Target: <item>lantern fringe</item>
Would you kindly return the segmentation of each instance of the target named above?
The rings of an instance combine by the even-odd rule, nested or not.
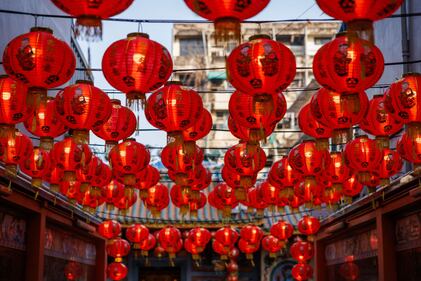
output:
[[[247,194],[246,189],[242,187],[239,187],[235,189],[235,196],[238,201],[245,201],[247,198]]]
[[[146,97],[145,93],[137,92],[130,92],[126,94],[126,103],[130,109],[132,109],[134,112],[139,113],[140,111],[145,109],[146,105]]]
[[[73,30],[75,37],[77,38],[84,39],[82,40],[93,42],[102,40],[102,36],[103,32],[102,22],[100,18],[91,16],[85,16],[77,18],[76,23]]]
[[[54,143],[54,139],[50,137],[40,137],[40,148],[48,152],[50,152],[53,147]]]
[[[332,142],[334,145],[338,145],[345,144],[351,140],[352,139],[352,135],[350,127],[346,129],[337,129],[333,130],[332,138]]]
[[[390,142],[389,137],[385,136],[377,136],[375,139],[377,146],[380,150],[386,149],[390,148]]]
[[[215,45],[219,47],[223,47],[227,46],[231,42],[235,43],[238,45],[241,41],[241,23],[239,19],[233,18],[222,18],[215,20],[214,24],[215,32]]]
[[[324,139],[315,139],[315,143],[317,151],[318,150],[325,150],[329,149],[329,139],[322,138]]]

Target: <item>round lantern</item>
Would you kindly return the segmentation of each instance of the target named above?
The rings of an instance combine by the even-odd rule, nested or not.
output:
[[[19,36],[10,41],[6,47],[3,54],[3,65],[6,73],[15,79],[21,81],[29,87],[30,93],[46,96],[48,89],[57,87],[65,83],[70,80],[74,73],[76,65],[75,57],[72,50],[65,42],[60,40],[53,36],[53,32],[50,28],[34,27],[30,32]]]
[[[263,200],[268,206],[269,210],[274,211],[276,206],[278,205],[280,195],[279,190],[279,189],[267,182],[262,183],[256,187],[261,194]]]
[[[267,236],[262,239],[262,248],[270,254],[268,255],[272,258],[276,258],[278,253],[280,252],[285,245],[285,243],[279,239],[274,236],[270,235]]]
[[[330,159],[331,159],[330,163],[327,167],[326,172],[326,179],[331,182],[332,186],[336,190],[341,191],[342,189],[343,183],[349,179],[352,175],[352,171],[346,164],[345,160],[344,153],[340,152],[331,152],[330,155]]]
[[[241,239],[242,239],[250,243],[251,244],[259,244],[261,241],[264,235],[264,232],[257,226],[251,225],[247,225],[241,229],[240,234]]]
[[[5,132],[0,137],[0,161],[4,163],[5,167],[5,174],[11,177],[15,177],[17,173],[17,167],[19,162],[29,158],[32,153],[33,149],[32,141],[28,137],[17,130],[12,129]]]
[[[150,234],[149,234],[147,239],[144,239],[138,246],[141,251],[142,256],[147,257],[149,256],[149,251],[153,249],[155,247],[156,243],[156,239],[154,235]]]
[[[253,96],[237,91],[231,95],[229,103],[229,112],[231,116],[238,125],[251,129],[261,130],[261,134],[264,134],[264,128],[272,128],[284,117],[287,107],[286,101],[284,95],[280,93],[272,95],[268,94],[264,95]]]
[[[380,147],[387,148],[389,147],[389,136],[393,135],[397,133],[402,129],[403,125],[400,119],[395,118],[393,115],[388,112],[385,104],[385,100],[384,96],[380,95],[375,95],[372,100],[370,100],[369,108],[365,117],[361,120],[360,124],[360,128],[369,134],[375,136],[376,140]]]
[[[45,150],[49,152],[52,148],[54,143],[54,138],[55,138],[63,134],[67,131],[67,127],[61,122],[57,113],[56,108],[55,99],[51,97],[46,97],[45,99],[41,99],[39,103],[35,108],[31,117],[28,118],[24,123],[26,129],[32,134],[40,138],[40,147]]]
[[[124,185],[120,183],[114,179],[112,179],[109,184],[106,185],[101,188],[102,196],[105,200],[106,206],[107,204],[107,209],[111,210],[114,206],[114,200],[116,199],[118,200],[124,197],[125,190],[124,189]]]
[[[227,218],[231,216],[231,210],[238,206],[238,201],[235,195],[235,189],[231,187],[224,183],[219,183],[209,194],[209,204],[214,207],[221,211],[224,218]]]
[[[359,123],[364,117],[367,111],[369,105],[369,101],[366,94],[363,92],[348,94],[343,94],[322,88],[317,92],[313,96],[310,103],[312,114],[316,119],[319,122],[333,129],[332,143],[337,144],[343,144],[347,142],[351,139],[351,134],[350,129],[354,125]]]
[[[271,226],[270,230],[270,234],[279,239],[285,241],[289,239],[292,235],[294,230],[292,225],[285,221],[279,220],[281,221],[279,221]]]
[[[145,94],[155,90],[162,86],[169,78],[172,73],[173,67],[171,56],[167,49],[160,44],[150,39],[148,34],[140,33],[130,33],[125,39],[114,42],[106,51],[103,56],[102,65],[103,72],[106,79],[113,87],[126,94],[130,106],[135,100],[145,103]]]
[[[145,199],[147,195],[147,190],[152,187],[159,183],[160,177],[160,173],[158,169],[150,165],[148,165],[145,169],[141,170],[136,176],[138,182],[135,188],[139,189],[139,195],[141,199]]]
[[[299,126],[302,132],[311,137],[315,138],[316,142],[317,149],[329,149],[329,140],[332,136],[332,129],[328,126],[326,126],[316,120],[312,114],[310,104],[307,104],[301,109],[298,115],[298,120]]]
[[[98,226],[98,233],[103,237],[106,239],[112,239],[116,238],[120,235],[121,231],[121,225],[116,221],[112,220],[108,220],[103,222]]]
[[[296,72],[296,66],[295,57],[290,49],[280,42],[272,40],[270,36],[266,35],[255,35],[250,38],[250,41],[239,46],[233,50],[227,59],[227,69],[228,81],[239,91],[252,95],[261,95],[274,94],[285,90],[294,79]]]
[[[403,166],[402,158],[401,157],[399,153],[393,150],[389,149],[383,149],[382,152],[382,156],[379,168],[376,171],[379,175],[381,185],[388,185],[390,182],[390,178],[400,172]]]
[[[265,209],[268,207],[267,203],[263,200],[261,192],[259,192],[258,188],[250,188],[249,190],[248,188],[246,200],[241,200],[241,204],[246,206],[247,208],[247,212],[250,214],[254,214],[258,217],[262,217],[264,214]]]
[[[75,18],[76,16],[76,24],[74,30],[76,37],[81,37],[89,41],[95,41],[102,38],[102,19],[107,19],[123,12],[133,3],[133,0],[106,0],[102,1],[82,0],[73,1],[57,0],[51,0],[59,9]]]
[[[338,34],[336,38],[319,49],[314,58],[313,65],[313,70],[316,80],[324,87],[333,91],[347,94],[365,91],[377,83],[384,71],[384,59],[380,50],[370,42],[358,38],[356,33],[348,32]]]
[[[161,213],[161,211],[167,207],[168,207],[170,199],[168,189],[167,187],[163,185],[158,183],[158,184],[148,189],[148,194],[146,198],[143,201],[145,205],[155,218],[156,217],[160,217]]]
[[[211,234],[210,231],[205,228],[200,227],[196,227],[189,231],[187,239],[189,240],[195,245],[199,247],[204,250],[204,249],[209,242],[211,238]]]
[[[32,178],[32,186],[38,188],[42,187],[43,176],[44,178],[50,170],[51,162],[48,152],[47,152],[42,149],[38,147],[34,147],[32,152],[28,158],[22,158],[19,164],[20,169],[26,174]]]
[[[241,201],[246,200],[247,190],[253,186],[256,182],[257,178],[256,174],[252,175],[250,180],[250,176],[243,176],[237,173],[236,171],[224,166],[221,170],[221,174],[222,178],[230,187],[235,188],[235,195],[237,199]]]
[[[263,149],[259,147],[255,147],[254,149],[250,149],[245,143],[240,143],[230,148],[229,148],[225,154],[224,161],[226,168],[234,171],[241,176],[245,176],[240,181],[247,180],[250,182],[254,175],[262,169],[263,169],[266,163],[266,155]],[[247,183],[240,182],[240,186],[245,186]]]
[[[320,227],[320,223],[318,219],[314,217],[310,216],[303,216],[301,220],[298,222],[297,227],[300,233],[301,233],[310,237],[307,239],[311,241],[312,236],[316,234],[319,231]]]
[[[141,224],[134,224],[130,226],[129,226],[126,231],[126,237],[130,242],[134,243],[133,248],[135,250],[139,250],[140,248],[141,243],[149,238],[149,229],[145,226]]]
[[[168,169],[184,175],[193,170],[197,167],[202,163],[204,159],[204,155],[202,150],[196,145],[194,145],[194,149],[189,153],[184,150],[184,146],[176,142],[172,142],[165,146],[161,153],[161,157],[163,165]]]
[[[109,154],[110,164],[112,166],[113,172],[123,174],[123,183],[127,186],[134,186],[136,182],[136,174],[142,170],[147,167],[147,166],[150,161],[150,154],[145,146],[135,141],[135,139],[128,139],[123,142],[113,147]]]
[[[373,22],[387,17],[393,14],[402,4],[403,0],[389,0],[381,1],[371,0],[341,1],[317,0],[317,3],[323,12],[336,19],[346,22],[348,29],[359,33],[360,37],[361,37],[374,42],[373,26]]]
[[[397,145],[397,149],[403,159],[414,164],[414,169],[415,171],[419,170],[419,166],[421,165],[421,133],[416,136],[411,137],[406,133],[404,133],[399,141]]]
[[[59,187],[60,183],[62,180],[64,175],[64,171],[56,167],[54,167],[54,163],[52,161],[51,155],[49,155],[50,157],[51,167],[50,169],[44,177],[43,181],[44,180],[47,181],[49,183],[49,187],[51,191],[55,192],[59,192]]]
[[[198,15],[209,20],[214,22],[215,28],[215,40],[217,45],[223,45],[224,42],[233,41],[239,42],[241,39],[241,22],[256,15],[264,9],[271,0],[252,0],[247,2],[231,0],[223,0],[223,2],[218,3],[211,0],[184,0],[189,8]]]
[[[112,280],[122,280],[125,278],[126,278],[128,271],[127,267],[122,263],[120,262],[113,262],[107,266],[107,277],[111,279]]]
[[[158,234],[158,240],[160,244],[165,250],[169,255],[170,259],[174,258],[175,257],[175,253],[178,252],[178,247],[179,242],[181,239],[181,232],[176,228],[172,226],[167,226],[160,230]]]
[[[290,166],[287,156],[284,156],[278,161],[274,163],[269,172],[268,177],[268,182],[272,185],[280,189],[280,195],[285,196],[291,195],[292,188],[301,181],[301,174]]]
[[[112,107],[111,114],[107,121],[101,125],[93,127],[92,130],[95,135],[102,139],[106,141],[106,153],[121,140],[128,138],[133,134],[136,129],[137,123],[136,116],[131,110],[126,107],[122,106],[120,100],[113,99],[111,101]]]
[[[275,128],[275,125],[274,125],[270,127],[266,127],[259,129],[250,129],[246,127],[238,125],[235,121],[231,116],[229,116],[228,121],[228,127],[232,135],[237,138],[241,140],[245,141],[249,144],[252,144],[257,145],[260,141],[265,139],[270,136],[273,132]]]
[[[223,248],[227,251],[233,247],[237,241],[239,237],[239,236],[238,232],[234,229],[230,227],[224,227],[219,229],[215,232],[214,239],[223,246]]]
[[[122,258],[128,255],[130,251],[130,245],[128,241],[124,239],[120,238],[117,238],[112,240],[109,244],[107,244],[106,250],[108,255],[114,258],[116,262],[122,262]]]
[[[246,255],[246,259],[250,261],[253,266],[254,266],[253,258],[253,254],[258,251],[260,250],[260,242],[257,244],[253,244],[243,239],[239,239],[238,244],[238,246],[241,252],[242,252]]]
[[[296,260],[297,262],[302,263],[306,262],[312,259],[314,255],[314,247],[312,243],[304,241],[297,241],[290,247],[290,251],[292,258]]]
[[[148,99],[145,114],[147,119],[152,126],[165,131],[169,134],[169,137],[181,138],[182,134],[182,131],[194,125],[200,118],[203,108],[203,103],[201,98],[197,92],[182,86],[181,82],[168,82],[166,86],[153,93]]]
[[[73,130],[73,134],[77,141],[89,143],[89,131],[95,127],[104,124],[110,116],[112,107],[109,97],[103,91],[98,88],[94,87],[92,82],[83,80],[79,80],[73,85],[67,87],[62,91],[58,93],[55,99],[56,111],[63,124]]]
[[[304,177],[304,181],[306,185],[315,186],[316,182],[315,178],[317,174],[318,174],[327,168],[330,162],[330,158],[327,150],[321,150],[317,149],[315,141],[309,141],[307,140],[296,146],[290,151],[288,158],[289,163],[293,169],[301,173]]]
[[[67,280],[71,281],[76,280],[78,280],[82,274],[82,269],[81,264],[77,263],[78,262],[69,261],[65,266],[64,270],[64,274]]]
[[[213,125],[212,118],[212,117],[209,111],[205,109],[203,109],[197,122],[190,127],[185,129],[182,133],[182,137],[185,143],[188,142],[194,142],[207,136],[211,130]]]
[[[402,79],[392,83],[389,89],[385,94],[385,104],[389,113],[399,120],[408,125],[408,136],[415,139],[421,131],[421,110],[419,109],[421,105],[421,94],[419,95],[421,88],[421,74],[417,73],[409,73],[403,75]]]
[[[27,89],[24,84],[19,82],[12,79],[7,75],[0,75],[0,127],[3,131],[4,128],[13,127],[17,124],[24,121],[29,118],[33,110],[33,108],[28,100]]]
[[[198,216],[198,210],[203,209],[205,206],[207,202],[207,198],[206,195],[202,192],[198,192],[198,195],[191,196],[191,198],[189,201],[189,205],[190,217],[195,218],[199,217]]]
[[[309,264],[303,263],[299,263],[293,266],[292,271],[291,271],[293,278],[297,281],[304,281],[312,278],[313,274],[313,269]]]
[[[88,164],[91,160],[92,156],[92,152],[87,144],[78,144],[70,137],[68,137],[63,140],[54,144],[53,148],[50,153],[51,158],[56,166],[64,171],[64,178],[66,181],[71,180],[75,180],[75,174],[76,170]]]
[[[376,171],[378,168],[382,158],[382,152],[378,147],[375,141],[370,139],[366,136],[359,136],[354,140],[350,142],[345,146],[344,153],[346,164],[357,173],[358,180],[363,183],[368,181],[370,177],[370,173]]]
[[[115,207],[119,209],[123,216],[127,213],[128,209],[132,207],[137,201],[137,194],[133,188],[126,188],[128,187],[124,188],[124,194],[122,197],[118,197],[114,198],[113,203]]]
[[[342,191],[347,201],[352,203],[352,198],[360,194],[364,187],[358,180],[356,175],[353,175],[353,176],[343,183],[343,186]]]
[[[228,256],[230,252],[230,248],[231,249],[235,246],[227,247],[225,246],[221,243],[216,240],[213,240],[212,244],[212,248],[214,252],[220,255],[220,259],[224,261],[224,260],[228,260]]]

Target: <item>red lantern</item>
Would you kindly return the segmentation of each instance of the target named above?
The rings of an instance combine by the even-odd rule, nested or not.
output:
[[[113,262],[107,266],[107,277],[111,279],[112,280],[122,280],[125,278],[126,278],[128,271],[127,267],[122,263],[118,262]]]
[[[203,138],[208,135],[212,128],[213,123],[212,121],[212,117],[208,110],[204,109],[203,109],[196,123],[192,126],[182,131],[182,137],[184,141],[185,142],[194,142],[198,140]]]
[[[380,50],[370,42],[358,38],[356,33],[350,32],[338,34],[336,38],[322,47],[315,55],[313,65],[313,70],[316,80],[324,87],[333,91],[341,93],[349,94],[358,92],[362,92],[376,84],[383,74],[384,68],[384,59]]]
[[[354,174],[352,177],[343,183],[343,187],[342,191],[345,196],[348,197],[349,202],[352,198],[360,194],[364,187],[357,179],[357,178]]]
[[[185,0],[185,2],[191,10],[200,16],[214,22],[215,26],[215,40],[218,46],[222,42],[232,41],[233,40],[239,42],[241,38],[241,21],[253,17],[263,10],[271,0],[254,0],[246,2],[240,2],[233,0],[223,0],[223,2],[217,3],[211,0]]]
[[[351,94],[341,94],[337,92],[333,92],[323,88],[314,94],[310,103],[312,114],[318,122],[330,127],[333,128],[333,133],[332,140],[334,144],[345,144],[351,137],[350,129],[354,125],[359,123],[364,117],[367,111],[369,105],[369,101],[366,94],[363,92]]]
[[[106,250],[108,255],[114,258],[116,262],[122,262],[122,258],[128,255],[130,251],[130,245],[128,241],[124,239],[120,238],[117,238],[112,240],[109,244],[107,244]]]
[[[254,175],[258,172],[263,169],[266,163],[266,156],[264,150],[259,147],[255,147],[254,149],[249,149],[245,143],[240,143],[230,148],[229,148],[225,155],[224,160],[226,167],[237,172],[241,176],[245,177],[241,179],[247,180],[250,182]],[[240,183],[241,187],[248,183]]]
[[[15,126],[14,125],[24,121],[30,116],[34,109],[28,104],[32,101],[28,101],[27,90],[26,86],[23,84],[10,78],[6,75],[0,75],[0,126],[11,127]]]
[[[138,182],[136,186],[135,187],[140,190],[140,191],[139,195],[141,199],[144,199],[147,195],[147,190],[158,183],[160,179],[160,174],[159,170],[154,167],[150,165],[148,165],[145,169],[141,170],[136,176]]]
[[[376,95],[370,102],[368,111],[365,117],[361,120],[360,124],[360,128],[369,134],[375,136],[378,143],[381,147],[385,148],[389,148],[389,136],[393,135],[400,131],[403,126],[402,122],[387,111],[388,110],[385,104],[384,96],[380,95]]]
[[[133,188],[125,188],[124,191],[124,196],[115,198],[113,202],[114,206],[120,210],[123,214],[124,215],[128,210],[130,208],[137,202],[137,195]]]
[[[148,193],[147,198],[143,200],[143,201],[145,205],[151,212],[154,217],[159,217],[161,213],[162,210],[166,208],[169,204],[170,198],[169,199],[168,189],[167,187],[163,185],[158,183],[158,184],[148,189]]]
[[[236,172],[236,171],[224,166],[221,170],[221,174],[222,178],[230,187],[235,188],[235,195],[237,199],[241,201],[246,200],[247,190],[253,186],[256,182],[257,178],[257,175],[255,174],[251,176],[242,176]]]
[[[247,212],[250,213],[256,213],[256,216],[263,216],[265,210],[268,206],[266,202],[263,200],[262,195],[257,188],[251,188],[247,191],[247,195],[246,200],[242,200],[241,203],[244,205],[248,207]]]
[[[232,260],[231,259],[230,263],[227,264],[226,267],[227,272],[232,273],[230,274],[234,273],[238,273],[239,269],[239,267],[237,263],[238,262],[236,262]]]
[[[127,186],[134,186],[136,182],[136,174],[142,170],[147,167],[147,166],[150,161],[150,154],[145,146],[135,141],[135,139],[128,139],[123,142],[113,147],[109,154],[110,163],[113,169],[113,173],[119,173],[123,175],[123,183]]]
[[[189,240],[195,245],[204,250],[204,249],[209,242],[211,238],[211,233],[207,229],[200,227],[196,227],[189,231],[187,240],[188,239]]]
[[[168,82],[166,86],[153,93],[148,99],[145,114],[147,119],[151,124],[152,126],[165,131],[171,136],[181,139],[182,131],[194,125],[200,118],[203,108],[203,103],[201,98],[198,93],[190,89],[183,87],[180,82]]]
[[[161,153],[161,157],[163,165],[168,169],[177,172],[175,173],[186,174],[193,170],[197,167],[202,163],[204,159],[204,155],[202,150],[195,144],[194,148],[191,153],[187,153],[184,149],[183,145],[176,142],[172,142],[165,146]]]
[[[234,229],[230,227],[224,227],[219,229],[218,229],[215,233],[214,237],[217,242],[221,244],[224,249],[228,252],[234,246],[237,241],[239,237],[239,236],[238,232]]]
[[[113,207],[114,201],[116,199],[121,199],[124,195],[124,185],[113,179],[110,183],[105,186],[101,187],[102,197],[104,197],[104,198],[108,208]]]
[[[309,240],[311,240],[311,236],[315,235],[319,230],[320,228],[320,223],[318,219],[314,217],[310,216],[303,216],[301,220],[298,222],[297,227],[301,234],[309,236]]]
[[[181,240],[181,232],[176,228],[172,226],[168,226],[161,229],[158,234],[158,240],[160,244],[165,250],[169,255],[170,259],[175,257],[175,253],[178,252],[179,241]]]
[[[228,127],[232,135],[237,138],[241,140],[245,141],[249,144],[258,144],[259,141],[263,140],[268,137],[272,134],[275,128],[275,125],[268,127],[264,127],[260,129],[250,129],[246,127],[238,125],[231,116],[229,116],[228,121]]]
[[[129,226],[126,231],[126,237],[130,242],[134,243],[134,244],[133,248],[137,250],[138,249],[140,249],[140,245],[141,243],[149,238],[149,229],[145,226],[141,224],[134,224],[130,226]]]
[[[271,235],[265,236],[262,241],[262,248],[269,253],[270,257],[272,258],[276,258],[277,255],[285,245],[285,243],[279,239],[274,236]]]
[[[370,173],[378,169],[380,163],[382,158],[382,154],[381,150],[377,146],[376,142],[370,139],[366,136],[359,136],[354,140],[349,143],[345,146],[344,153],[346,164],[357,173],[358,179],[361,182],[367,182],[370,177]]]
[[[81,191],[80,186],[81,186],[80,182],[79,182],[74,179],[70,179],[70,180],[61,181],[59,185],[60,191],[60,193],[67,197],[73,205],[74,204],[75,204],[82,201],[84,195]]]
[[[378,172],[380,180],[380,184],[383,185],[388,185],[390,182],[389,178],[395,175],[401,171],[403,164],[402,159],[398,152],[395,151],[390,149],[383,149],[382,152],[382,156],[379,169],[375,171]]]
[[[300,129],[307,135],[316,139],[316,145],[318,149],[329,149],[329,140],[332,136],[332,129],[328,126],[326,126],[316,120],[312,114],[309,103],[301,109],[298,115],[298,121]]]
[[[42,179],[46,176],[50,169],[51,163],[50,158],[48,153],[41,148],[35,147],[31,153],[28,158],[22,158],[19,164],[22,171],[26,174],[32,178],[32,186],[38,188],[42,188]]]
[[[48,182],[49,184],[50,190],[54,191],[55,192],[59,192],[59,185],[62,180],[64,175],[64,171],[56,167],[52,161],[51,155],[49,155],[50,157],[50,163],[51,161],[50,169],[44,177],[44,180]]]
[[[33,112],[32,118],[28,118],[24,123],[26,129],[32,134],[40,138],[40,147],[48,152],[52,149],[54,142],[54,138],[55,138],[63,134],[67,131],[67,128],[59,119],[56,109],[55,99],[51,97],[46,97],[45,99],[41,99],[39,103],[35,108]]]
[[[268,205],[270,209],[274,210],[275,207],[278,203],[280,195],[279,190],[279,189],[273,186],[269,183],[268,182],[264,182],[257,187],[257,188],[260,193],[261,193],[263,201]]]
[[[312,243],[304,241],[296,241],[290,248],[291,257],[300,263],[303,263],[308,261],[312,259],[314,255],[314,247]]]
[[[190,212],[190,216],[192,217],[196,217],[197,219],[198,214],[198,210],[203,209],[205,206],[207,202],[207,200],[206,196],[203,192],[199,192],[199,194],[197,195],[192,196],[189,203]]]
[[[108,220],[103,222],[98,226],[98,233],[103,237],[106,239],[112,239],[116,238],[120,235],[121,231],[121,225],[116,221],[112,220]]]
[[[271,226],[270,230],[270,234],[279,239],[285,241],[289,239],[292,235],[294,230],[292,226],[292,225],[285,221],[279,220],[281,221],[279,221]]]
[[[282,190],[280,194],[285,195],[283,191],[296,185],[301,181],[301,174],[294,170],[290,165],[287,156],[283,156],[282,159],[274,163],[269,172],[268,177],[268,182],[272,185]]]
[[[212,243],[212,247],[213,251],[220,255],[220,259],[223,260],[228,260],[228,256],[230,252],[230,250],[235,246],[231,246],[231,249],[228,245],[228,247],[225,246],[221,243],[216,240],[215,239]]]
[[[235,193],[235,189],[231,188],[231,187],[224,183],[219,183],[209,194],[209,204],[214,207],[223,212],[223,217],[228,218],[231,214],[231,210],[238,206],[238,201],[236,198]]]
[[[258,251],[260,250],[260,242],[257,244],[253,244],[243,239],[240,239],[238,242],[238,246],[241,252],[243,252],[246,256],[246,258],[252,262],[253,265],[253,254]]]
[[[98,39],[102,39],[102,19],[107,19],[123,12],[132,4],[133,0],[109,0],[101,1],[83,0],[71,1],[71,2],[63,0],[51,0],[59,9],[73,17],[77,18],[74,32],[75,32],[76,37],[81,37],[89,41],[95,41]]]
[[[250,41],[239,46],[232,51],[227,60],[227,73],[229,82],[239,91],[252,95],[261,95],[274,94],[285,90],[295,77],[296,71],[296,66],[295,57],[290,49],[280,42],[272,40],[270,36],[266,35],[255,35],[250,38]]]
[[[359,266],[353,262],[353,258],[352,256],[349,260],[347,256],[347,259],[345,263],[340,266],[339,271],[340,275],[347,281],[355,281],[359,279],[360,275],[360,273]]]
[[[172,73],[173,67],[173,63],[170,55],[167,49],[160,44],[150,39],[148,34],[140,33],[130,33],[125,39],[114,42],[106,51],[103,56],[102,65],[104,75],[106,79],[112,86],[120,91],[126,93],[130,105],[134,100],[139,100],[144,103],[146,93],[153,91],[161,87],[169,78]]]
[[[263,135],[265,128],[272,128],[283,118],[286,112],[287,106],[285,98],[282,93],[253,96],[237,91],[231,95],[229,103],[229,113],[237,125],[252,129],[262,130]]]
[[[411,74],[404,74],[403,78],[391,84],[390,88],[385,94],[385,104],[388,111],[397,119],[408,125],[408,135],[415,140],[421,130],[421,110],[418,108],[421,107],[421,94],[419,95],[421,88],[421,74],[417,73],[413,73]]]
[[[94,87],[91,81],[78,80],[75,84],[67,87],[62,91],[58,93],[55,99],[56,111],[62,123],[74,131],[74,135],[77,141],[79,136],[83,139],[79,140],[83,142],[88,142],[89,135],[88,131],[105,123],[110,116],[112,107],[109,97],[103,91],[98,88]]]
[[[53,32],[50,28],[34,27],[30,32],[19,36],[9,42],[3,54],[3,65],[7,74],[29,86],[29,91],[34,94],[39,93],[46,96],[47,89],[55,88],[65,83],[70,80],[74,73],[76,65],[75,57],[72,50],[65,42],[60,40],[53,36]]]
[[[331,151],[330,156],[331,161],[326,170],[326,179],[332,183],[332,185],[336,190],[341,191],[342,189],[343,183],[348,180],[351,176],[351,169],[346,165],[345,160],[344,154],[341,152],[332,152]]]
[[[94,178],[103,177],[107,177],[108,181],[104,185],[108,184],[111,179],[111,173],[108,174],[108,177],[105,172],[104,174],[105,169],[103,170],[103,164],[101,160],[97,157],[93,156],[91,160],[86,166],[79,168],[76,172],[76,178],[81,184],[81,188],[83,193],[84,192],[93,184],[91,184],[94,179]]]
[[[17,173],[17,167],[19,162],[29,158],[33,151],[33,147],[32,142],[28,137],[17,130],[9,130],[0,135],[0,161],[4,163],[6,175],[13,177],[15,177]]]
[[[81,188],[81,192],[82,196],[77,199],[79,204],[83,206],[84,210],[85,209],[92,214],[95,214],[96,208],[100,207],[105,201],[105,198],[102,197],[101,191],[99,188],[95,187],[91,187],[87,190],[82,190]]]
[[[128,138],[133,134],[136,129],[136,117],[132,111],[126,107],[122,106],[120,100],[113,99],[111,100],[112,106],[111,114],[107,121],[101,125],[97,126],[92,129],[95,135],[102,139],[106,141],[106,147],[111,148],[115,145],[121,140]]]
[[[76,262],[70,261],[65,265],[64,272],[65,276],[67,280],[71,281],[79,279],[82,274],[82,269],[81,264],[80,264]]]
[[[56,166],[64,171],[64,179],[67,181],[71,180],[75,180],[75,174],[76,170],[88,164],[91,160],[92,156],[92,152],[87,144],[78,144],[70,137],[68,137],[63,140],[54,144],[53,148],[50,153],[51,158]]]
[[[304,281],[309,279],[312,278],[313,274],[313,268],[309,265],[305,263],[297,263],[292,269],[292,274],[293,278],[297,281]]]
[[[397,145],[397,149],[403,159],[414,164],[414,170],[418,170],[420,165],[421,165],[421,134],[417,134],[417,136],[413,136],[412,138],[409,137],[407,133],[404,133],[399,141]]]
[[[241,239],[242,239],[250,243],[251,244],[259,244],[264,235],[263,231],[257,226],[252,225],[248,225],[244,227],[243,227],[240,232]]]
[[[369,0],[348,1],[337,1],[333,2],[328,0],[317,0],[316,2],[323,11],[330,16],[336,19],[346,22],[349,30],[361,32],[364,38],[370,39],[371,43],[374,41],[373,26],[373,22],[387,17],[393,14],[402,4],[403,0],[387,0],[383,1]]]
[[[156,243],[156,239],[154,235],[150,234],[149,234],[147,239],[143,240],[138,246],[141,251],[142,255],[142,256],[146,257],[149,255],[149,251],[153,249],[155,247]]]

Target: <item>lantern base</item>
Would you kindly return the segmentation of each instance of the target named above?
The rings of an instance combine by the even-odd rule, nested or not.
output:
[[[415,141],[421,134],[421,123],[416,122],[412,122],[407,125],[407,133],[410,139]]]
[[[339,129],[333,130],[332,139],[332,143],[335,145],[340,145],[345,144],[351,140],[352,139],[352,135],[350,127],[345,129]]]
[[[41,137],[40,140],[40,148],[48,152],[50,152],[53,147],[54,143],[54,138],[48,137]]]
[[[247,193],[245,188],[239,187],[235,189],[235,196],[238,201],[245,201],[247,198]]]
[[[318,150],[328,150],[329,148],[329,139],[316,139],[315,141],[317,151]]]
[[[375,139],[375,141],[377,145],[377,147],[381,150],[390,148],[390,141],[389,137],[385,136],[377,136]]]
[[[102,40],[103,29],[102,28],[102,22],[100,18],[92,16],[85,16],[77,18],[76,23],[76,24],[73,31],[76,38],[80,38],[86,41],[90,41],[93,42]]]
[[[15,126],[13,125],[4,124],[0,124],[0,137],[3,138],[8,138],[9,136],[14,138],[16,130],[15,131]]]
[[[89,144],[89,130],[72,130],[71,134],[73,139],[76,143],[81,145],[84,144]]]
[[[145,109],[146,101],[146,97],[145,93],[137,92],[134,91],[127,93],[126,96],[127,101],[126,102],[129,108],[135,111],[136,112],[138,112]]]
[[[5,167],[5,171],[4,169],[6,177],[11,178],[15,178],[17,175],[17,165],[13,164],[6,164]]]
[[[233,18],[222,18],[215,20],[214,24],[215,32],[215,45],[219,47],[225,47],[231,42],[239,44],[241,41],[241,23],[239,19]]]
[[[240,185],[243,189],[252,187],[253,185],[253,180],[251,176],[241,176],[240,179]]]
[[[373,22],[369,20],[354,20],[356,21],[347,22],[348,31],[351,32],[355,32],[361,40],[362,39],[368,41],[373,44],[375,43],[374,32]]]

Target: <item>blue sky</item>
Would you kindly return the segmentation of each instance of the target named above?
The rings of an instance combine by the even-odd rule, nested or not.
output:
[[[152,19],[201,19],[188,9],[183,0],[135,0],[131,7],[123,13],[117,16],[121,18]],[[252,19],[262,20],[294,19],[301,15],[301,18],[326,18],[320,10],[314,0],[272,0],[263,12]],[[91,53],[91,62],[93,68],[100,68],[103,54],[108,46],[120,39],[125,38],[127,34],[138,30],[138,24],[134,23],[105,21],[103,40],[99,42],[90,43]],[[143,31],[149,34],[151,39],[161,43],[171,51],[172,24],[155,24],[150,23],[142,25]],[[142,132],[135,138],[142,143],[157,146],[161,146],[165,144],[166,140],[165,133],[157,132]],[[107,89],[111,88],[104,78],[101,72],[95,72],[95,83],[98,87]],[[152,128],[143,116],[140,112],[140,128]],[[80,44],[86,55],[88,43],[81,41]],[[117,96],[114,98],[124,98],[124,96]]]

